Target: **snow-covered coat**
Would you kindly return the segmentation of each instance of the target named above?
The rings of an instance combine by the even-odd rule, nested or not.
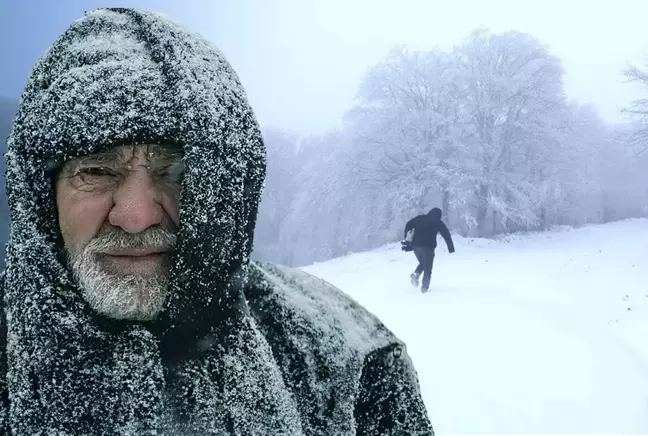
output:
[[[236,74],[218,51],[202,38],[160,15],[134,9],[98,9],[75,21],[38,61],[28,79],[8,144],[6,177],[11,223],[5,270],[2,279],[2,315],[0,319],[0,434],[16,436],[61,435],[340,435],[433,435],[416,375],[404,344],[359,304],[329,284],[300,270],[250,261],[256,216],[265,172],[265,149],[258,125]],[[179,232],[171,270],[169,299],[159,320],[147,323],[110,320],[95,313],[85,301],[67,266],[57,219],[51,169],[67,160],[116,145],[136,143],[175,143],[183,148],[186,170],[182,182]]]

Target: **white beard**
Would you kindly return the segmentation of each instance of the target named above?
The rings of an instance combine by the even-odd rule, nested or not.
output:
[[[162,277],[153,276],[149,277],[126,276],[121,277],[103,272],[96,261],[86,262],[82,260],[73,265],[86,300],[95,311],[112,318],[145,321],[152,320],[162,311],[166,298],[166,284]]]
[[[73,250],[69,253],[70,262],[74,275],[80,286],[86,300],[93,309],[99,313],[111,318],[117,319],[141,321],[149,321],[157,317],[163,309],[168,293],[168,265],[162,265],[157,271],[143,275],[121,275],[110,273],[108,268],[103,267],[97,255],[101,248],[150,245],[171,245],[175,242],[174,235],[163,232],[162,236],[158,232],[150,236],[143,236],[134,235],[130,236],[120,235],[116,242],[114,237],[107,236],[94,239],[84,247]],[[128,238],[137,239],[139,242],[131,243]]]

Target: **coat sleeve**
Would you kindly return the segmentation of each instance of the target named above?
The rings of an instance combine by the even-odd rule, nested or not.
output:
[[[360,383],[360,389],[355,409],[356,427],[356,436],[433,436],[434,432],[428,416],[426,408],[421,395],[418,377],[411,360],[404,347],[399,345],[393,345],[375,351],[368,355],[365,361]]]
[[[451,235],[449,230],[443,221],[440,222],[439,230],[447,245],[448,250],[450,253],[454,253],[455,249]]]
[[[407,237],[408,232],[414,227],[414,225],[416,218],[411,218],[406,224],[404,231],[404,235],[403,239],[406,239]]]

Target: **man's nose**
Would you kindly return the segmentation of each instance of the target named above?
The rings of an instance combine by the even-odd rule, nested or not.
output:
[[[147,169],[142,166],[130,172],[113,194],[114,204],[108,216],[110,224],[121,228],[125,231],[131,233],[139,233],[154,225],[162,223],[163,217],[163,208],[161,202],[160,193]]]

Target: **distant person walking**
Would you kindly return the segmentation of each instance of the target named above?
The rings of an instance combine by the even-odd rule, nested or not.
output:
[[[419,263],[415,271],[411,275],[411,281],[413,286],[418,286],[421,273],[423,274],[423,279],[421,285],[421,290],[424,294],[429,288],[437,243],[437,235],[439,232],[446,242],[449,253],[454,253],[455,249],[450,232],[445,223],[441,220],[442,216],[442,211],[438,208],[433,208],[426,214],[417,216],[408,221],[405,228],[404,237],[405,239],[401,242],[403,251],[413,251]]]

